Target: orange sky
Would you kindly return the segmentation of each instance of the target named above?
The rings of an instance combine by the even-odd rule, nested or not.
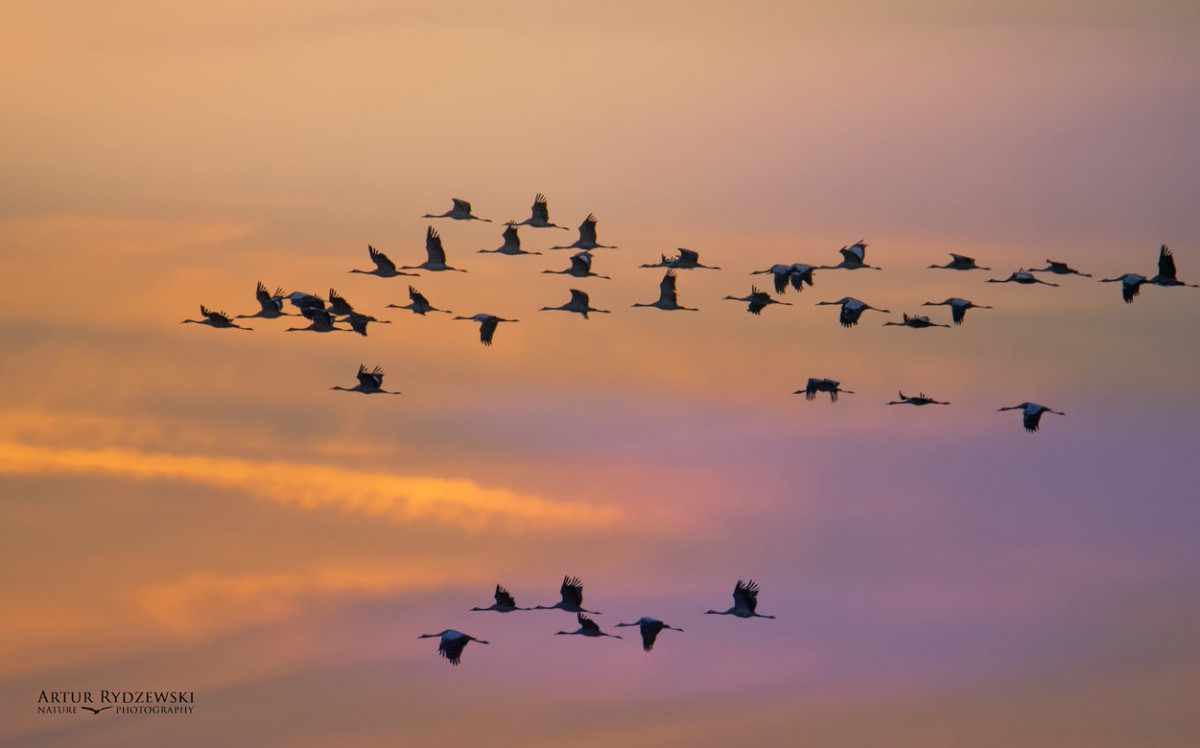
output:
[[[7,3],[0,29],[0,267],[7,282],[0,339],[0,488],[6,539],[0,546],[0,741],[14,745],[351,745],[476,743],[502,722],[522,744],[725,745],[735,739],[785,745],[795,734],[825,746],[1183,746],[1195,743],[1197,564],[1192,460],[1200,406],[1195,386],[1200,290],[1147,288],[1132,306],[1097,278],[1152,272],[1160,243],[1174,248],[1182,279],[1200,283],[1194,43],[1198,13],[1182,4],[882,3],[325,3],[283,3]],[[258,280],[274,289],[339,292],[382,320],[366,336],[282,332],[296,320],[249,320],[253,334],[178,324],[205,306],[248,315]],[[552,636],[574,622],[564,613],[467,614],[503,582],[523,605],[553,603],[562,574],[580,574],[604,627],[652,614],[684,629],[645,655],[633,642]],[[40,689],[194,688],[199,709],[188,717],[36,714]],[[567,266],[575,231],[520,229],[531,258],[475,254],[499,246],[503,220],[526,217],[534,193],[548,194],[552,220],[573,227],[594,212],[603,244],[592,267],[613,280],[544,275]],[[770,280],[748,274],[777,262],[836,263],[838,248],[864,237],[879,271],[817,271],[815,285],[754,317],[730,300]],[[426,226],[438,227],[457,273],[385,280],[347,272],[369,267],[368,243],[405,265],[422,261]],[[684,246],[722,270],[680,272],[680,301],[699,313],[629,308],[655,298],[661,271],[637,267]],[[992,305],[951,330],[907,330],[881,324],[953,295]],[[485,349],[473,324],[398,310],[410,280],[440,308],[515,317]],[[752,576],[776,622],[700,616],[727,604],[735,580]],[[1049,258],[1067,261],[1095,278],[1052,278],[1061,288],[984,284]],[[418,634],[450,627],[486,638],[451,669]],[[844,331],[825,302],[849,295],[892,311]],[[382,366],[395,399],[328,391],[353,384],[357,365]],[[835,405],[790,394],[812,376],[834,377],[856,392]],[[1016,414],[994,411],[1029,399],[1067,411],[1028,436]],[[584,288],[609,316],[538,312],[567,301],[569,288]],[[462,196],[493,223],[430,221]],[[951,408],[884,407],[899,389],[951,400]],[[933,271],[952,251],[975,256],[993,272]]]

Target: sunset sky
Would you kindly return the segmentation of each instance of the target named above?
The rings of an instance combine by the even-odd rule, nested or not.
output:
[[[809,745],[842,748],[1195,746],[1200,738],[1200,517],[1195,462],[1200,436],[1200,289],[1146,287],[1130,306],[1104,277],[1153,273],[1160,244],[1173,248],[1182,280],[1200,284],[1199,9],[1186,3],[880,2],[379,2],[119,2],[0,2],[0,276],[7,282],[0,336],[0,742],[14,746],[618,745]],[[340,294],[379,319],[366,336],[283,332],[302,318],[244,320],[253,333],[179,324],[201,307],[251,315],[257,281],[273,289]],[[195,690],[193,715],[37,714],[40,690]],[[879,271],[816,270],[814,285],[755,316],[731,300],[771,281],[748,273],[779,263],[833,264],[859,238]],[[598,623],[625,640],[553,636],[578,624],[565,612],[473,613],[501,582],[523,607],[556,602],[563,574],[580,575]],[[423,262],[427,226],[440,230],[450,263],[469,272],[386,279],[347,272],[370,267],[368,243],[401,265]],[[630,308],[656,299],[662,271],[638,267],[688,246],[721,270],[679,271],[679,300],[699,313]],[[482,347],[476,324],[403,311],[410,281],[442,309],[517,318]],[[500,246],[504,220],[524,220],[538,191],[564,230],[520,228],[528,258],[475,253]],[[948,321],[948,309],[920,305],[954,296],[989,305],[950,330],[882,327],[905,311]],[[612,280],[542,274],[567,267],[578,224],[591,212],[600,220],[593,269]],[[985,284],[1051,258],[1094,276],[1042,276],[1060,287]],[[735,581],[759,582],[761,621],[702,615],[729,606]],[[448,628],[482,637],[453,668],[419,635]],[[611,628],[647,614],[684,629],[642,653],[635,630]],[[892,311],[843,330],[828,302],[846,295]],[[345,394],[359,365],[381,366],[398,397]],[[833,377],[855,393],[832,403],[791,394],[811,377]],[[1026,400],[1063,410],[1029,435],[1009,407]],[[591,293],[593,319],[538,309],[566,303],[571,287]],[[448,207],[460,196],[491,223],[423,219]],[[992,271],[930,270],[953,252],[973,256]],[[884,406],[899,391],[951,401],[950,407]]]

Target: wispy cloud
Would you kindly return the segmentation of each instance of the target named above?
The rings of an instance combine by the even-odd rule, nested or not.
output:
[[[0,442],[0,474],[41,474],[76,473],[108,475],[132,479],[176,480],[245,491],[259,498],[313,510],[332,509],[400,522],[431,520],[472,530],[498,527],[515,532],[569,526],[585,530],[611,526],[622,517],[619,508],[576,502],[562,502],[503,488],[482,486],[471,480],[421,476],[408,476],[281,461],[259,462],[233,458],[151,453],[124,449],[84,449],[43,447]]]

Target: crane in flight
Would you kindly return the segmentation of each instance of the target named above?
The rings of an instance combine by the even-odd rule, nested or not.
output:
[[[376,266],[373,270],[352,269],[348,272],[352,273],[369,274],[387,278],[388,277],[406,276],[417,277],[418,274],[403,272],[397,269],[396,265],[382,252],[368,244],[368,250],[370,258]]]
[[[954,324],[959,325],[964,321],[967,310],[974,308],[983,309],[991,309],[994,307],[976,304],[968,300],[957,297],[952,297],[940,302],[924,302],[923,305],[930,306],[946,305],[950,306],[952,314],[952,320]]]
[[[438,652],[452,664],[456,666],[460,664],[462,653],[465,647],[469,642],[474,641],[485,645],[489,642],[452,629],[447,629],[434,634],[422,634],[417,638],[440,638]]]
[[[1012,282],[1024,285],[1042,284],[1050,286],[1058,287],[1058,284],[1044,281],[1038,278],[1024,268],[1022,268],[1012,273],[1005,279],[989,279],[985,282],[992,283],[1007,283]]]
[[[949,328],[949,325],[931,322],[928,316],[910,316],[904,312],[902,322],[889,321],[884,323],[883,326],[904,326],[916,329],[921,329],[935,327]]]
[[[759,590],[758,585],[752,580],[745,582],[738,580],[733,593],[734,606],[724,611],[709,610],[704,614],[725,615],[731,615],[742,618],[750,618],[757,617],[774,619],[775,615],[766,615],[757,613],[757,597]]]
[[[480,339],[482,344],[486,346],[491,346],[493,341],[493,337],[500,322],[517,322],[520,320],[502,318],[494,315],[482,313],[471,316],[456,316],[452,319],[474,321],[480,323]]]
[[[1058,275],[1068,275],[1072,274],[1079,275],[1083,277],[1093,277],[1089,274],[1083,273],[1070,267],[1067,263],[1055,261],[1047,259],[1048,267],[1039,269],[1029,268],[1030,273],[1046,272]]]
[[[721,269],[718,267],[707,266],[699,263],[699,253],[693,250],[682,248],[678,248],[678,256],[669,259],[665,254],[661,255],[661,262],[650,264],[644,264],[639,267],[643,268],[651,268],[664,267],[678,269]]]
[[[445,213],[436,215],[432,214],[424,214],[422,218],[450,218],[456,220],[477,220],[485,222],[491,222],[491,220],[477,217],[472,214],[471,202],[456,198],[452,198],[452,208]]]
[[[673,269],[668,269],[660,283],[660,294],[657,301],[649,303],[633,303],[631,307],[653,307],[669,311],[676,310],[697,311],[699,309],[683,307],[678,304],[678,297],[676,285],[677,277]]]
[[[226,313],[210,310],[201,304],[200,311],[204,319],[198,320],[186,319],[181,321],[181,323],[193,323],[207,325],[214,328],[221,329],[236,329],[252,331],[252,328],[244,327],[235,323]]]
[[[1158,260],[1158,273],[1145,282],[1164,287],[1176,287],[1180,286],[1193,287],[1199,287],[1194,284],[1187,284],[1177,279],[1177,271],[1173,254],[1165,244],[1160,246],[1160,252]]]
[[[452,313],[451,311],[438,309],[432,306],[424,295],[412,286],[410,285],[408,289],[410,304],[406,305],[400,305],[388,304],[385,308],[409,309],[415,314],[423,316],[428,312]]]
[[[650,617],[641,617],[636,621],[628,623],[619,623],[615,625],[618,627],[630,627],[635,626],[639,627],[644,651],[651,652],[658,636],[663,630],[670,630],[683,632],[683,629],[673,627],[660,620]]]
[[[512,221],[506,223],[506,227],[502,235],[504,242],[501,247],[493,250],[481,249],[476,253],[496,253],[510,255],[540,255],[540,252],[531,252],[521,249],[521,243],[516,226]]]
[[[613,246],[602,245],[597,243],[597,235],[596,228],[597,220],[593,214],[589,214],[579,226],[579,239],[571,245],[563,246],[554,246],[550,249],[571,249],[590,250],[598,248],[617,248]]]
[[[559,274],[570,275],[574,277],[598,277],[604,279],[611,279],[610,277],[597,274],[591,271],[592,257],[589,251],[584,250],[572,255],[570,259],[571,264],[569,268],[561,271],[543,270],[542,274]]]
[[[580,635],[593,638],[604,637],[609,637],[621,639],[620,635],[609,634],[601,631],[599,625],[581,612],[577,614],[577,620],[580,625],[579,629],[575,631],[558,631],[554,635]]]
[[[378,366],[369,371],[365,365],[360,365],[357,375],[358,384],[349,388],[334,385],[330,390],[335,390],[368,394],[381,394],[400,395],[399,391],[389,391],[382,389],[384,371]]]
[[[552,311],[556,310],[577,313],[583,316],[584,319],[588,319],[588,312],[610,313],[610,310],[604,310],[591,307],[589,295],[585,292],[577,289],[570,289],[571,299],[566,303],[557,307],[542,307],[540,311]]]
[[[1046,406],[1035,403],[1028,402],[1024,402],[1018,405],[999,408],[997,412],[1001,412],[1009,410],[1022,410],[1023,424],[1026,431],[1031,433],[1039,430],[1041,416],[1046,412],[1062,415],[1066,415],[1065,413],[1054,410]]]
[[[416,266],[402,266],[401,270],[422,269],[430,271],[448,271],[467,272],[461,269],[446,265],[446,256],[439,233],[431,226],[427,227],[426,246],[427,260]]]
[[[1110,279],[1102,279],[1098,282],[1120,282],[1122,285],[1122,297],[1125,303],[1132,303],[1135,297],[1139,295],[1142,285],[1150,280],[1141,274],[1127,273]]]
[[[765,307],[771,304],[791,305],[791,302],[783,302],[772,298],[769,293],[762,291],[755,286],[752,286],[752,292],[746,297],[735,297],[728,295],[722,300],[733,300],[748,303],[747,311],[754,315],[758,316]]]
[[[840,249],[839,250],[843,258],[841,262],[833,266],[821,266],[817,269],[841,269],[854,270],[866,268],[879,270],[880,268],[866,264],[865,259],[865,253],[866,249],[869,245],[862,240],[860,240],[854,244]]]
[[[292,316],[283,311],[283,303],[286,297],[283,293],[282,288],[278,288],[274,294],[270,293],[265,285],[260,280],[256,288],[256,298],[260,306],[260,311],[254,314],[246,315],[237,315],[234,319],[251,318],[258,318],[273,319],[283,316]]]
[[[949,405],[949,402],[938,401],[922,392],[917,396],[905,396],[902,392],[898,392],[899,400],[886,403],[888,405],[892,405],[907,404],[917,406],[922,406],[932,404],[945,405]]]
[[[546,198],[542,193],[538,193],[535,197],[534,202],[531,208],[531,217],[514,225],[527,225],[536,228],[556,228],[564,230],[569,230],[569,228],[557,225],[549,221],[548,203]]]
[[[930,264],[929,269],[936,269],[969,270],[978,269],[988,271],[992,268],[978,266],[974,258],[954,253],[949,253],[952,258],[950,262],[944,265]]]
[[[805,389],[796,391],[792,394],[804,394],[807,401],[813,401],[819,392],[827,392],[830,396],[831,402],[837,402],[839,393],[856,394],[852,391],[842,389],[838,381],[826,378],[809,378]]]
[[[839,305],[841,309],[839,316],[839,322],[843,327],[848,328],[857,325],[862,314],[869,309],[890,314],[889,310],[876,308],[852,297],[844,297],[837,301],[819,302],[815,305]]]
[[[495,601],[493,605],[486,607],[473,607],[469,610],[472,612],[493,611],[503,613],[530,610],[529,608],[523,608],[516,605],[515,600],[509,591],[498,583],[495,588],[494,597]]]
[[[802,291],[805,283],[811,287],[813,283],[813,274],[814,266],[801,263],[795,263],[790,265],[780,264],[775,264],[766,269],[758,271],[752,271],[750,275],[761,274],[772,274],[776,294],[785,294],[789,284],[797,291]]]
[[[583,587],[581,580],[577,577],[564,576],[560,591],[560,602],[547,606],[538,605],[533,608],[537,610],[550,609],[559,609],[567,612],[601,614],[597,611],[590,611],[582,607]]]

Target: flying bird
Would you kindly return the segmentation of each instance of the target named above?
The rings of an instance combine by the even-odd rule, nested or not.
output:
[[[757,597],[759,589],[756,583],[752,580],[745,582],[738,580],[733,593],[734,606],[725,611],[708,610],[705,614],[732,615],[742,618],[750,618],[757,617],[774,619],[775,615],[764,615],[756,612],[757,604]]]
[[[916,406],[922,406],[932,404],[945,405],[949,405],[949,402],[938,401],[931,397],[926,396],[923,392],[916,396],[906,396],[899,392],[899,400],[886,403],[888,405],[908,404]]]
[[[570,259],[571,264],[569,268],[561,271],[543,270],[542,273],[547,274],[564,274],[576,277],[597,277],[605,279],[611,279],[607,276],[599,275],[591,271],[592,256],[589,251],[584,250],[572,255]]]
[[[521,244],[516,225],[511,221],[506,224],[506,228],[502,234],[504,241],[502,246],[493,250],[482,249],[477,251],[477,253],[499,253],[509,255],[540,255],[540,252],[530,252],[521,249]]]
[[[207,325],[214,328],[223,329],[228,329],[228,328],[252,331],[252,328],[244,327],[237,324],[225,313],[210,310],[201,304],[200,310],[204,319],[200,320],[185,319],[180,323],[193,323]]]
[[[968,270],[979,269],[991,271],[991,268],[978,266],[974,258],[953,253],[949,253],[952,258],[951,262],[944,265],[931,264],[928,268],[936,269]]]
[[[1024,402],[1018,405],[999,408],[997,412],[1012,410],[1022,410],[1023,422],[1026,431],[1031,433],[1039,430],[1040,421],[1042,414],[1047,412],[1062,415],[1066,415],[1065,413],[1054,410],[1046,406],[1029,402]]]
[[[600,637],[609,637],[621,639],[621,635],[615,635],[602,632],[598,624],[586,616],[582,612],[577,614],[577,620],[581,627],[575,631],[558,631],[554,635],[580,635],[593,638]]]
[[[284,297],[294,306],[299,309],[302,314],[304,309],[312,307],[319,309],[325,309],[326,305],[325,301],[319,296],[300,291],[294,291]]]
[[[690,249],[678,248],[679,253],[676,257],[670,258],[663,254],[659,263],[641,265],[642,268],[648,268],[665,267],[679,269],[721,269],[718,267],[707,266],[699,263],[699,253]]]
[[[371,315],[367,315],[356,312],[351,312],[348,317],[348,321],[351,326],[352,331],[366,337],[367,335],[367,326],[369,322],[375,322],[381,324],[390,324],[390,320],[380,320]]]
[[[471,316],[456,316],[452,319],[459,320],[468,320],[480,323],[480,339],[482,344],[486,346],[491,346],[493,341],[493,337],[500,322],[517,322],[520,320],[500,318],[494,315],[481,313]]]
[[[570,301],[559,307],[544,307],[539,311],[548,311],[557,310],[578,313],[588,320],[588,312],[610,313],[609,311],[590,307],[590,300],[588,294],[578,289],[570,289],[571,297]]]
[[[452,664],[456,666],[460,664],[462,653],[466,645],[471,641],[475,641],[481,644],[488,644],[489,642],[452,629],[447,629],[435,634],[422,634],[418,638],[440,638],[438,652]]]
[[[1042,272],[1047,272],[1059,275],[1065,275],[1074,274],[1086,277],[1093,277],[1089,274],[1084,273],[1069,267],[1067,263],[1055,261],[1047,259],[1048,267],[1040,269],[1029,268],[1029,272],[1033,273]]]
[[[352,331],[347,329],[334,326],[334,316],[326,310],[315,307],[305,307],[300,310],[303,316],[310,320],[310,325],[303,328],[288,328],[284,331],[309,331],[321,333],[336,331]]]
[[[791,305],[791,302],[784,302],[773,299],[768,293],[763,291],[752,285],[752,292],[746,297],[740,297],[727,296],[722,300],[734,300],[748,303],[747,311],[757,316],[761,314],[762,309],[771,304],[776,304]]]
[[[513,597],[509,591],[498,583],[495,589],[494,596],[495,600],[494,604],[485,608],[481,607],[474,607],[469,610],[473,612],[480,611],[492,611],[504,613],[521,610],[531,610],[528,608],[522,608],[517,606]]]
[[[530,218],[514,225],[526,225],[537,228],[556,228],[564,230],[569,230],[569,228],[549,222],[548,203],[546,198],[542,193],[538,193],[535,197],[531,210],[531,214]]]
[[[432,306],[424,295],[410,285],[408,291],[409,292],[410,304],[401,306],[401,305],[388,304],[385,308],[409,309],[415,314],[423,316],[428,312],[452,313],[451,311],[438,309]]]
[[[698,309],[679,306],[676,285],[677,277],[673,269],[668,269],[660,283],[660,294],[657,301],[650,303],[634,303],[631,307],[654,307],[664,310],[677,310],[698,311]]]
[[[579,239],[571,245],[565,246],[555,246],[550,249],[573,249],[590,250],[598,248],[617,248],[613,246],[602,245],[597,243],[597,239],[596,226],[597,220],[593,214],[589,214],[579,226]]]
[[[1197,285],[1184,283],[1177,279],[1177,272],[1173,254],[1165,244],[1161,246],[1158,261],[1158,273],[1145,282],[1164,287],[1182,286],[1191,287],[1198,287]]]
[[[452,198],[452,208],[445,213],[437,215],[429,214],[424,214],[422,218],[450,218],[456,220],[477,220],[485,222],[491,222],[491,219],[484,219],[473,215],[470,202],[456,198]]]
[[[921,329],[933,327],[938,327],[949,328],[949,325],[931,322],[928,316],[910,316],[904,312],[902,322],[895,322],[891,321],[883,323],[883,327],[891,325],[898,326],[905,326],[916,329]]]
[[[550,606],[534,606],[536,610],[549,609],[559,609],[569,612],[599,614],[599,612],[587,610],[582,607],[583,586],[581,580],[577,577],[564,576],[560,591],[560,602]]]
[[[350,269],[350,273],[370,274],[382,277],[391,277],[404,276],[417,277],[418,274],[401,272],[387,256],[387,255],[368,244],[369,256],[376,266],[373,270]]]
[[[649,652],[652,650],[657,637],[662,630],[670,630],[683,632],[683,629],[673,627],[660,620],[650,617],[641,617],[636,621],[629,623],[619,623],[615,625],[619,627],[639,626],[644,651]]]
[[[285,298],[282,288],[278,288],[274,294],[270,293],[265,285],[259,281],[256,288],[256,298],[260,306],[260,311],[250,315],[238,315],[234,318],[261,318],[272,319],[284,316],[291,316],[282,311]]]
[[[839,317],[839,321],[842,326],[848,328],[858,325],[859,319],[864,311],[869,310],[879,311],[885,313],[890,313],[890,310],[875,308],[870,306],[859,300],[852,297],[844,297],[838,301],[824,302],[819,302],[815,305],[840,305],[841,309]]]
[[[431,226],[427,227],[426,244],[427,260],[416,266],[402,266],[402,269],[422,269],[432,271],[450,271],[467,272],[463,270],[446,265],[446,255],[438,232]]]
[[[336,317],[346,316],[354,313],[353,307],[346,298],[338,294],[335,289],[330,288],[328,304],[326,308],[330,313]]]
[[[968,300],[956,297],[952,297],[940,302],[924,302],[923,305],[929,306],[946,305],[951,307],[952,315],[952,321],[957,325],[962,324],[967,310],[974,308],[985,309],[991,309],[994,307],[975,304]]]
[[[360,365],[357,375],[358,384],[350,388],[334,386],[329,389],[367,394],[383,394],[398,395],[402,393],[382,389],[382,383],[384,372],[378,365],[369,371],[365,365]]]
[[[1132,303],[1135,297],[1139,295],[1142,285],[1148,282],[1149,279],[1139,274],[1127,273],[1111,279],[1102,279],[1098,282],[1122,282],[1122,296],[1125,303]]]
[[[989,279],[985,282],[992,283],[1004,283],[1013,282],[1024,285],[1041,284],[1058,287],[1059,284],[1043,281],[1038,278],[1022,267],[1018,271],[1011,273],[1009,277],[1005,279]]]
[[[772,274],[776,293],[781,294],[785,293],[789,284],[797,291],[802,291],[805,282],[811,287],[813,283],[813,274],[814,266],[801,263],[797,263],[789,265],[776,264],[764,270],[754,271],[749,274]]]
[[[841,262],[834,266],[821,266],[817,269],[841,269],[854,270],[866,268],[879,270],[880,268],[866,264],[865,261],[865,250],[869,245],[862,240],[854,244],[840,249],[839,250],[843,258]]]
[[[809,378],[805,389],[796,391],[792,394],[805,394],[806,400],[811,401],[815,399],[817,393],[822,392],[829,393],[832,402],[837,402],[839,393],[855,394],[854,392],[840,388],[840,382],[831,379],[823,378]]]

